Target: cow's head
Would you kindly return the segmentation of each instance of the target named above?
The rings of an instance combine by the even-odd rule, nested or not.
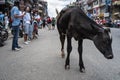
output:
[[[112,46],[111,48],[112,42],[112,38],[111,34],[110,29],[105,29],[101,32],[97,32],[99,33],[95,36],[94,37],[93,42],[94,40],[94,43],[97,48],[105,57],[105,58],[110,59],[114,58],[113,57]]]

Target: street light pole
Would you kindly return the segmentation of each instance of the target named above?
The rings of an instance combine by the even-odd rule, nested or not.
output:
[[[107,21],[109,25],[108,25],[110,28],[111,24],[111,16],[112,12],[111,8],[112,4],[112,0],[105,0],[106,6],[106,11],[105,12],[109,14],[109,15],[107,19]]]

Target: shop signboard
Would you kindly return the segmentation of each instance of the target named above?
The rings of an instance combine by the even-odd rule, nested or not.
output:
[[[104,17],[109,17],[109,13],[104,13]]]

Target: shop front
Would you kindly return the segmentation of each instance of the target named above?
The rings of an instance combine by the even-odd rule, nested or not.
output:
[[[14,1],[15,0],[0,0],[0,11],[4,12],[2,13],[9,12],[9,9],[10,11],[12,4],[13,6]]]
[[[113,12],[112,16],[114,20],[116,19],[120,19],[120,1],[116,0],[118,1],[114,1],[113,4],[113,11],[111,12]]]

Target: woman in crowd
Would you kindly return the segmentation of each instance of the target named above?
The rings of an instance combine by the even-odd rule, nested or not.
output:
[[[25,9],[26,13],[23,19],[24,23],[23,21],[24,25],[24,42],[25,44],[29,44],[28,41],[29,43],[28,39],[30,37],[31,38],[32,31],[31,30],[31,26],[32,28],[31,24],[31,20],[30,11],[30,7],[27,6]]]
[[[52,21],[50,17],[48,15],[47,20],[48,29],[51,30],[51,23]]]
[[[36,10],[33,15],[33,24],[32,22],[33,28],[33,39],[36,38],[37,38],[38,33],[38,29],[40,18],[40,16]]]

